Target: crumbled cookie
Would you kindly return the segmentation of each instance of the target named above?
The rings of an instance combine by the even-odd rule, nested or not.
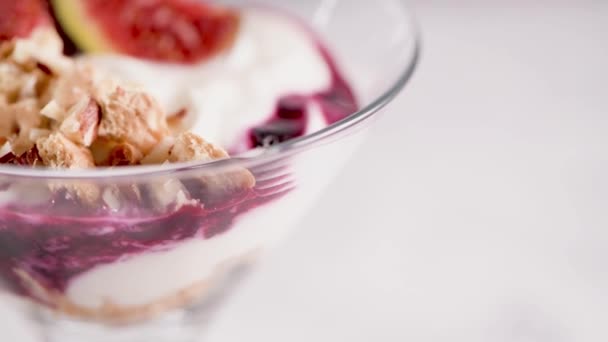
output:
[[[207,162],[230,157],[227,152],[191,132],[184,132],[173,136],[166,114],[156,100],[139,86],[103,73],[82,62],[64,56],[61,37],[52,29],[42,28],[34,31],[29,38],[18,38],[0,43],[0,144],[0,163],[7,163],[55,168],[78,169],[149,164],[178,163],[192,161]],[[88,183],[63,181],[50,186],[52,190],[67,189],[67,194],[92,204],[101,199],[109,209],[115,209],[123,201],[142,200],[137,186],[137,196],[124,196],[134,192],[123,188],[110,190]],[[252,174],[244,168],[199,177],[195,180],[199,186],[217,193],[224,193],[253,187],[255,180]],[[194,202],[183,183],[174,179],[145,185],[156,206],[182,205]]]
[[[99,136],[113,140],[127,142],[146,152],[152,149],[163,135],[167,134],[168,129],[164,118],[164,114],[158,103],[149,95],[140,90],[134,89],[129,89],[119,86],[106,98],[101,98],[100,103],[102,110],[102,119],[99,128]]]
[[[191,132],[183,132],[176,137],[173,147],[170,152],[168,160],[172,162],[203,161],[209,161],[228,158],[228,153],[222,149],[206,141],[201,137]]]
[[[60,132],[56,132],[46,137],[40,138],[36,143],[40,155],[45,165],[55,168],[67,168],[71,169],[90,168],[95,166],[92,154],[87,148],[78,145],[67,138]]]
[[[36,145],[39,155],[45,166],[49,167],[58,168],[79,169],[90,168],[95,166],[92,155],[89,150],[76,144],[67,138],[61,132],[55,132],[48,136],[38,139]],[[56,191],[64,189],[67,190],[67,195],[86,203],[94,204],[99,199],[100,191],[97,185],[89,182],[74,181],[72,182],[54,182],[49,184],[51,190]]]
[[[226,151],[212,144],[207,142],[202,138],[191,132],[183,132],[175,138],[175,143],[170,152],[169,159],[170,162],[205,161],[211,161],[230,157]],[[216,193],[229,193],[236,192],[251,188],[255,185],[255,177],[247,170],[242,167],[237,169],[229,169],[225,171],[221,171],[206,175],[200,176],[201,180],[209,191]]]

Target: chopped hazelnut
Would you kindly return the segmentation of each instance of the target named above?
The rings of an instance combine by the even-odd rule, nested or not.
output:
[[[81,99],[68,110],[67,115],[61,124],[59,129],[66,137],[75,142],[85,146],[90,146],[97,136],[98,126],[100,119],[100,109],[98,104],[91,97],[87,96]]]
[[[108,161],[107,163],[111,166],[120,166],[133,165],[138,164],[143,157],[143,155],[137,148],[130,144],[126,143],[120,143],[115,146],[110,152],[108,157]]]
[[[46,117],[60,122],[63,121],[63,120],[66,115],[66,111],[60,106],[56,100],[51,100],[41,109],[40,114]]]

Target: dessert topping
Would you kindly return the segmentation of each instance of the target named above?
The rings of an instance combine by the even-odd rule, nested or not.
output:
[[[146,164],[156,164],[195,161],[207,161],[230,158],[227,152],[191,132],[183,132],[173,137],[165,113],[157,101],[138,86],[100,72],[88,65],[63,55],[62,41],[54,30],[46,25],[35,29],[28,38],[14,38],[0,42],[0,141],[3,145],[0,151],[0,163],[66,169],[84,169],[102,166],[111,167]],[[245,168],[212,176],[201,176],[196,179],[200,187],[222,191],[254,187],[255,179]],[[67,189],[69,196],[75,196],[86,202],[94,202],[103,194],[108,206],[114,208],[120,205],[120,196],[115,196],[113,191],[104,191],[87,182],[74,182],[69,184],[51,185],[55,189]],[[185,203],[187,192],[178,180],[149,186],[153,200],[158,204]]]

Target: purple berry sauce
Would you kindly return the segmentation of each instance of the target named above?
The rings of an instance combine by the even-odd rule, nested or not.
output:
[[[252,209],[278,199],[290,191],[294,186],[283,177],[274,177],[267,171],[250,170],[258,181],[255,188],[211,199],[200,182],[182,180],[192,198],[200,200],[204,205],[189,205],[163,213],[152,213],[150,204],[146,203],[145,188],[141,188],[143,196],[139,199],[133,198],[128,202],[133,208],[126,214],[111,213],[101,203],[95,208],[72,199],[66,199],[65,193],[56,193],[54,199],[44,206],[28,207],[9,205],[0,208],[0,275],[16,292],[33,296],[14,273],[15,268],[24,271],[47,289],[64,292],[72,279],[98,265],[110,263],[135,254],[169,249],[177,242],[192,238],[208,239],[229,230],[235,220]],[[251,128],[248,133],[248,147],[253,148],[281,142],[304,135],[306,131],[307,115],[307,104],[313,101],[319,105],[327,124],[332,124],[355,112],[358,108],[354,94],[325,49],[320,48],[332,71],[333,82],[330,88],[317,94],[286,96],[279,100],[275,111],[266,122]]]
[[[330,125],[339,121],[358,110],[357,101],[351,88],[338,70],[337,66],[325,48],[319,45],[319,48],[331,70],[332,82],[330,88],[321,92],[309,95],[292,95],[283,97],[279,100],[274,114],[264,123],[250,129],[248,134],[249,148],[264,147],[305,135],[308,121],[308,104],[315,103],[319,105],[326,124]]]
[[[169,248],[177,242],[194,237],[208,239],[229,229],[236,219],[250,210],[282,197],[292,188],[290,183],[279,183],[273,192],[267,193],[265,184],[258,185],[252,189],[230,194],[221,199],[216,199],[215,204],[210,206],[188,205],[166,213],[155,213],[145,205],[145,196],[139,203],[129,202],[135,206],[139,205],[143,209],[132,209],[130,215],[112,216],[106,208],[93,209],[61,196],[62,200],[55,200],[47,206],[32,208],[20,208],[9,206],[0,209],[0,274],[14,285],[17,290],[24,290],[12,270],[16,268],[23,270],[47,288],[62,291],[66,289],[70,279],[99,264],[111,263],[122,257],[152,250],[157,251]],[[188,187],[190,193],[204,193],[204,189],[195,189],[193,180]]]

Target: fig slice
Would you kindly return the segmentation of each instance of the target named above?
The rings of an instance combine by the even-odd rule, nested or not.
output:
[[[9,40],[16,37],[21,38],[27,37],[37,27],[45,25],[50,25],[52,21],[48,11],[46,1],[42,0],[0,0],[0,41],[5,40]]]
[[[81,52],[88,53],[113,52],[156,61],[182,63],[193,63],[200,62],[230,47],[238,32],[240,17],[236,10],[195,0],[50,0],[56,18],[61,28]]]

